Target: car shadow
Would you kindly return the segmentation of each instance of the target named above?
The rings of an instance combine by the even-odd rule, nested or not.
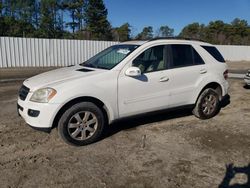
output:
[[[218,187],[219,188],[250,188],[250,162],[247,166],[241,167],[236,167],[232,164],[226,165],[226,172],[224,177],[221,183]],[[235,178],[236,174],[245,174],[247,176],[247,180],[246,182],[241,184],[242,183],[238,183],[232,184],[230,186],[231,181]]]
[[[174,109],[170,109],[153,112],[143,114],[126,118],[120,119],[112,123],[105,128],[105,131],[101,139],[104,139],[124,130],[132,130],[136,129],[136,127],[147,124],[173,119],[193,115],[192,112],[194,105],[188,105],[190,106],[179,107]],[[230,104],[230,95],[226,95],[220,103],[220,108],[224,108]]]
[[[231,98],[229,94],[227,94],[220,102],[220,106],[221,108],[225,108],[227,106],[231,103],[231,99],[230,101]]]
[[[109,137],[121,131],[126,130],[132,130],[136,129],[136,127],[147,124],[163,121],[192,115],[192,111],[191,108],[183,108],[185,109],[181,109],[167,110],[155,112],[143,114],[144,115],[139,115],[127,118],[120,119],[109,125],[105,128],[105,132],[102,139]]]
[[[245,84],[243,87],[245,89],[250,89],[250,85]]]

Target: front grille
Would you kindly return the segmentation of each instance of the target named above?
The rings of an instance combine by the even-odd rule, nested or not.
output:
[[[29,88],[23,85],[22,85],[19,91],[19,98],[24,101],[26,98],[30,90]]]

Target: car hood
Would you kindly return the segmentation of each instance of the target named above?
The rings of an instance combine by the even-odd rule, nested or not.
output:
[[[44,87],[48,87],[51,85],[61,82],[63,82],[75,79],[80,78],[86,77],[94,75],[107,71],[107,70],[100,69],[96,69],[85,67],[78,65],[75,66],[62,68],[61,68],[43,73],[30,78],[24,81],[24,85],[28,87],[29,87],[31,92]]]

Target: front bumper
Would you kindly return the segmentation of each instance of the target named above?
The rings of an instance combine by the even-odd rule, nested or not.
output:
[[[51,129],[53,124],[53,121],[55,117],[59,107],[59,104],[40,103],[36,103],[29,101],[24,101],[20,99],[18,99],[17,108],[18,114],[23,118],[25,122],[33,128],[37,130],[40,130],[46,132],[50,132]],[[39,112],[38,115],[33,113],[29,113],[32,111],[35,112]]]

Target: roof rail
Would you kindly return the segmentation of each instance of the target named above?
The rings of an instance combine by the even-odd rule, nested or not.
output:
[[[194,38],[179,37],[155,37],[157,38],[153,38],[149,40],[148,41],[148,42],[151,41],[159,40],[164,39],[168,39],[183,40],[189,40],[198,41],[205,42],[205,41],[200,39]]]

